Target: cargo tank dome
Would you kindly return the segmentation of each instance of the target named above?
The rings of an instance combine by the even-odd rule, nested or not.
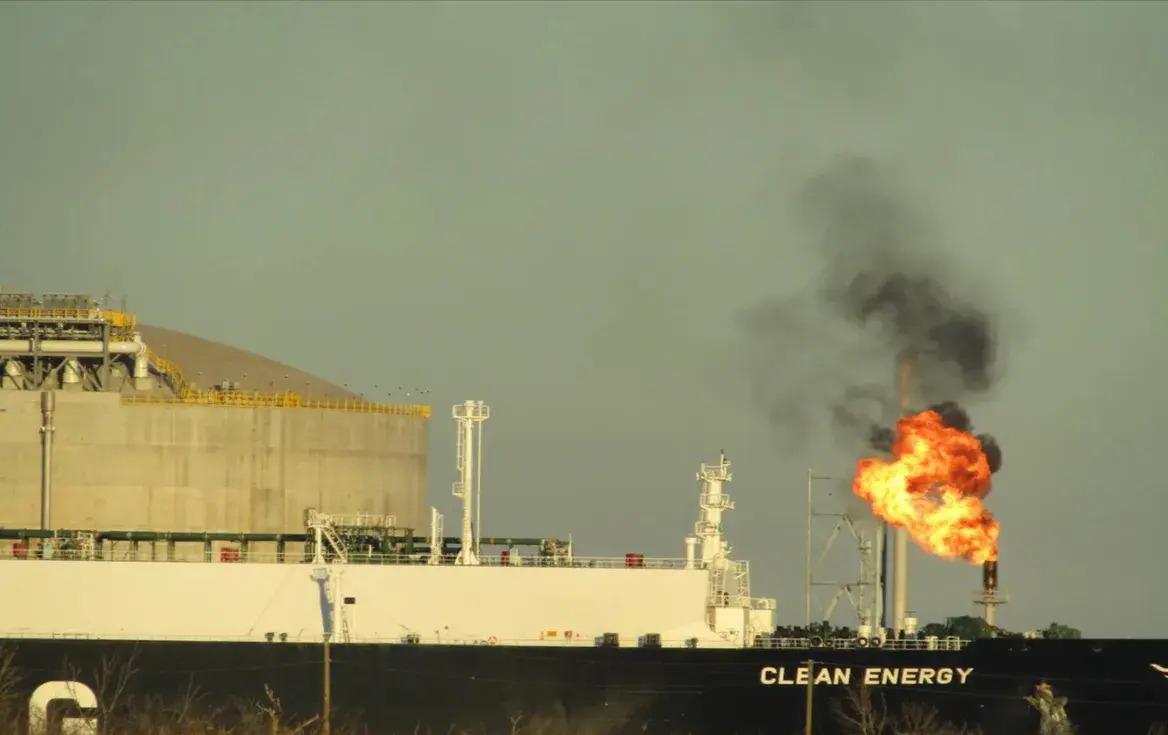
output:
[[[238,348],[158,326],[140,326],[132,315],[108,310],[88,296],[0,294],[0,527],[38,529],[42,510],[42,391],[53,392],[49,529],[303,533],[305,512],[393,514],[399,528],[422,528],[428,523],[426,489],[428,406],[368,402],[342,387],[272,359]]]

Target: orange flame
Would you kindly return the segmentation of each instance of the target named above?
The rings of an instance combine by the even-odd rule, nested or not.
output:
[[[944,425],[940,415],[932,410],[899,419],[892,461],[867,457],[858,462],[853,487],[855,494],[870,504],[875,514],[890,524],[904,527],[921,547],[943,557],[962,558],[976,564],[998,559],[999,524],[981,503],[991,489],[989,465],[978,440],[972,435]]]

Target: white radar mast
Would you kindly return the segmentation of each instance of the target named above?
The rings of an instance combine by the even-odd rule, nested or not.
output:
[[[723,450],[718,464],[713,466],[702,463],[697,476],[700,486],[699,503],[700,509],[699,520],[695,523],[694,532],[701,545],[701,566],[708,567],[715,561],[728,555],[730,550],[723,539],[722,512],[734,509],[734,503],[723,490],[723,484],[731,481],[730,463],[726,459]]]
[[[477,548],[472,520],[476,506],[477,495],[482,491],[478,484],[481,477],[481,449],[482,423],[489,418],[489,407],[482,401],[469,400],[453,406],[453,414],[458,430],[456,460],[459,479],[453,484],[453,495],[462,500],[463,508],[459,552],[454,564],[463,565],[479,565]]]

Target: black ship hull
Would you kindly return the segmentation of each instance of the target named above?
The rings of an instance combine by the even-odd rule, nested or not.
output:
[[[333,644],[328,655],[333,732],[388,733],[775,733],[789,735],[803,731],[807,693],[805,661],[811,660],[814,733],[854,733],[842,724],[838,711],[861,694],[859,685],[868,682],[871,707],[895,720],[933,707],[940,719],[993,734],[1039,733],[1040,711],[1025,699],[1044,681],[1066,700],[1065,711],[1078,735],[1145,735],[1168,721],[1168,641],[1105,640],[1075,641],[999,639],[974,642],[960,651],[908,651],[873,649],[749,649],[603,648]],[[9,696],[21,733],[28,719],[28,697],[45,681],[79,681],[92,689],[110,710],[101,716],[150,729],[151,718],[182,712],[226,721],[272,707],[265,686],[279,699],[284,722],[302,722],[320,713],[325,670],[323,644],[241,643],[13,639],[0,643],[9,656]]]

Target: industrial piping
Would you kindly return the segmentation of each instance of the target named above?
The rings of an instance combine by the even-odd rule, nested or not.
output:
[[[78,341],[62,340],[0,339],[0,353],[11,354],[31,354],[35,351],[40,353],[61,354],[102,354],[105,350],[104,342],[93,340]],[[109,343],[109,352],[115,354],[137,354],[145,350],[144,343],[136,341],[117,341]]]
[[[37,341],[26,339],[12,339],[0,340],[0,356],[12,356],[38,354],[45,355],[100,355],[107,354],[134,355],[133,377],[140,380],[149,377],[149,355],[146,344],[137,338],[132,341],[117,341],[106,344],[100,341],[41,340]],[[15,378],[12,368],[9,368],[9,376]]]
[[[40,529],[45,530],[50,529],[51,515],[51,477],[52,455],[52,436],[55,429],[53,419],[55,404],[55,393],[51,391],[42,391],[41,396],[42,424],[40,431],[42,435],[42,461]]]

